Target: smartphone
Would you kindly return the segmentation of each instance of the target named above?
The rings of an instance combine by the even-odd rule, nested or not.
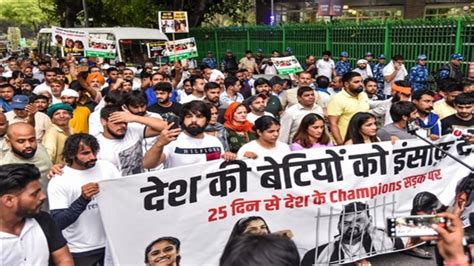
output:
[[[431,236],[435,236],[438,234],[432,227],[433,224],[437,224],[438,226],[446,228],[447,224],[447,219],[443,217],[439,217],[435,215],[418,215],[414,216],[397,217],[387,218],[387,232],[390,237],[408,237]]]
[[[179,117],[175,116],[176,115],[172,115],[170,116],[169,116],[167,120],[168,124],[174,123],[172,127],[170,128],[173,129],[180,128],[180,121]]]

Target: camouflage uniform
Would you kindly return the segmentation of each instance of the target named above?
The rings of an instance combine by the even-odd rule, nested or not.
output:
[[[428,88],[428,84],[429,72],[426,66],[419,64],[418,64],[411,68],[411,69],[409,77],[409,82],[411,83],[411,87],[413,92],[420,90],[422,90]]]

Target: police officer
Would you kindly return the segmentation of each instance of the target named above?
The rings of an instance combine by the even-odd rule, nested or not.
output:
[[[462,80],[463,74],[461,71],[461,64],[464,59],[462,55],[460,54],[452,54],[450,63],[447,64],[443,66],[440,70],[438,74],[439,76],[439,80],[441,80],[445,78],[452,78],[459,82],[463,81]]]
[[[385,66],[385,58],[384,54],[380,54],[378,58],[378,63],[372,68],[373,76],[377,81],[377,93],[380,99],[385,99],[385,97],[383,93],[384,89],[384,80],[383,73],[382,71]]]
[[[335,68],[336,72],[338,76],[342,76],[347,73],[351,71],[352,69],[351,63],[348,60],[348,52],[344,51],[340,53],[340,60],[336,63]]]
[[[428,87],[428,82],[429,72],[426,66],[427,55],[422,54],[417,57],[417,64],[413,67],[411,68],[409,77],[409,81],[411,84],[412,92],[414,92],[420,90],[427,89]]]

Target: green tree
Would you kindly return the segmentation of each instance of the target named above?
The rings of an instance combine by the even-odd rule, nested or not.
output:
[[[25,0],[21,1],[15,0],[4,0],[0,2],[0,23],[2,26],[0,30],[5,31],[7,30],[2,27],[14,26],[29,30],[36,33],[42,27],[49,26],[56,23],[55,16],[51,16],[51,12],[54,8],[52,1],[47,0],[43,1],[33,0]]]

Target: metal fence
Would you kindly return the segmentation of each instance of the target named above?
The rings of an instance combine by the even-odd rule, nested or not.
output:
[[[254,51],[259,48],[264,50],[265,55],[269,55],[273,49],[283,50],[287,47],[291,47],[295,55],[302,64],[307,54],[313,54],[319,57],[324,50],[331,50],[336,61],[340,52],[347,51],[350,56],[350,60],[354,67],[356,61],[361,58],[369,51],[375,54],[384,53],[388,59],[395,54],[401,54],[405,57],[407,69],[415,64],[417,56],[422,53],[428,55],[428,68],[435,72],[443,64],[449,61],[450,53],[462,53],[467,61],[474,60],[474,21],[468,21],[460,19],[439,21],[387,22],[381,25],[335,24],[295,24],[270,27],[266,26],[215,28],[193,28],[187,36],[196,38],[200,59],[206,55],[207,51],[212,51],[216,58],[220,59],[227,49],[231,49],[238,58],[244,56],[245,49]]]

